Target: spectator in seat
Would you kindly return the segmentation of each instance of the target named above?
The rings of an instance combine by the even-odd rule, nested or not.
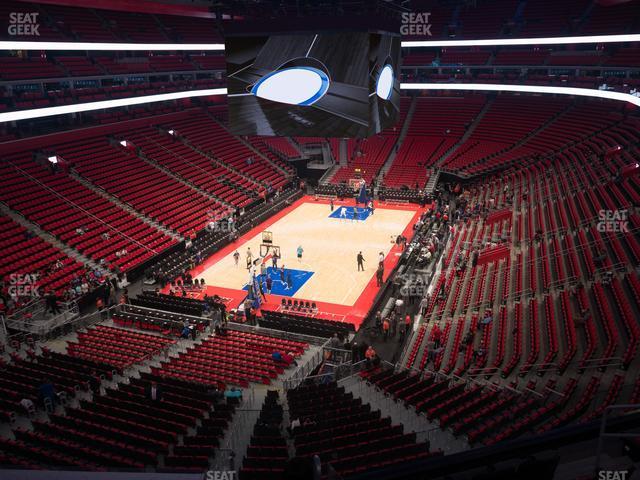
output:
[[[151,384],[147,387],[145,395],[147,399],[154,402],[158,402],[162,401],[163,391],[162,393],[162,388],[158,385],[156,381],[151,381]]]
[[[47,399],[51,402],[51,404],[55,406],[57,402],[57,396],[55,388],[53,384],[50,380],[46,379],[38,386],[39,397],[43,405]]]
[[[539,244],[542,239],[542,233],[543,233],[541,229],[537,229],[534,236],[534,241]]]
[[[181,337],[184,339],[188,339],[190,335],[190,329],[188,325],[185,325],[182,330],[181,333]]]
[[[289,429],[290,434],[291,433],[293,433],[295,429],[300,427],[301,426],[301,422],[299,418],[295,418],[295,419],[291,421]]]
[[[602,282],[603,285],[609,285],[611,282],[614,276],[614,275],[613,271],[609,270],[603,275]]]
[[[289,365],[293,364],[294,366],[298,366],[298,364],[293,353],[294,352],[287,352],[282,355],[283,360]]]
[[[95,369],[93,369],[88,380],[89,388],[94,392],[99,392],[101,381]]]
[[[46,308],[46,312],[50,312],[55,315],[61,313],[61,312],[58,306],[58,300],[56,295],[54,291],[49,291],[46,295],[45,300]]]
[[[241,390],[236,388],[237,387],[231,387],[230,389],[225,391],[224,393],[224,397],[226,398],[228,403],[230,402],[237,401],[242,399],[242,392]]]
[[[598,267],[602,267],[605,260],[606,260],[607,256],[602,250],[598,250],[597,254],[594,257],[594,264]]]
[[[438,325],[436,324],[433,329],[432,332],[432,338],[434,342],[434,347],[435,349],[439,348],[440,344],[441,338],[442,333]]]
[[[277,363],[284,363],[282,354],[278,351],[274,351],[272,354],[272,359]]]
[[[20,404],[24,410],[27,415],[30,415],[35,413],[35,406],[33,402],[29,399],[27,398],[23,398],[20,402]]]

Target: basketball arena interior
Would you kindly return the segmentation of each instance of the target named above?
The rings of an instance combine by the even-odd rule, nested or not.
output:
[[[640,0],[1,0],[0,15],[0,479],[413,480],[632,480],[640,473]]]

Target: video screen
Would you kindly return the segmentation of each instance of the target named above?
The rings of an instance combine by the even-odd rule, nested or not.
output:
[[[400,52],[400,37],[364,32],[347,32],[343,33],[323,33],[283,34],[263,36],[244,36],[227,38],[225,48],[226,53],[229,118],[230,130],[237,135],[348,137],[367,137],[395,123],[399,109],[399,90],[398,75]]]

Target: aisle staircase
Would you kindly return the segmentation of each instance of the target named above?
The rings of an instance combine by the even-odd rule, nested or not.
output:
[[[390,152],[389,156],[380,170],[376,179],[377,183],[379,184],[383,181],[384,177],[391,167],[395,159],[397,152],[405,139],[415,111],[417,104],[416,98],[413,98],[401,129],[396,141]]]

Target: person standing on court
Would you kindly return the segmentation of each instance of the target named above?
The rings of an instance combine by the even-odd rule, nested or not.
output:
[[[330,200],[330,209],[332,213],[334,209],[334,202],[332,198]]]
[[[380,264],[377,269],[376,272],[376,277],[377,285],[378,287],[382,286],[383,282],[384,269],[382,265],[383,264]]]
[[[247,271],[248,270],[250,270],[252,263],[252,258],[253,256],[249,246],[247,249],[246,256]]]
[[[298,262],[301,262],[303,253],[304,251],[301,245],[297,247],[297,256]]]
[[[239,260],[240,256],[239,251],[238,253],[237,249],[233,255],[234,260],[236,268],[237,267],[238,267]]]
[[[364,261],[365,261],[361,251],[360,251],[357,256],[357,259],[358,271],[364,271]]]

